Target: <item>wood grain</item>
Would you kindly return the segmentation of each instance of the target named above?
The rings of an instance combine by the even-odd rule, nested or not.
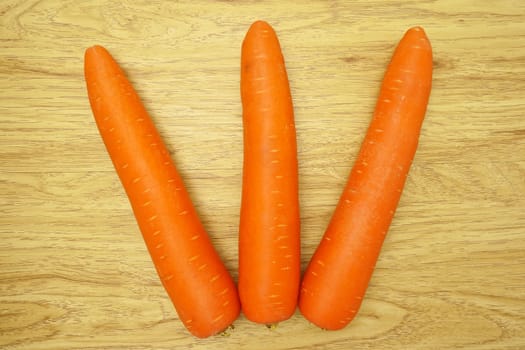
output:
[[[196,1],[4,1],[0,5],[0,349],[431,349],[522,349],[525,343],[525,139],[525,47],[525,3],[521,1],[312,1],[308,2]],[[256,19],[267,19],[277,31],[285,54],[295,107],[300,169],[303,268],[318,243],[351,167],[372,112],[383,72],[395,45],[408,26],[423,25],[433,45],[435,65],[433,91],[418,151],[401,201],[359,316],[343,331],[325,332],[309,324],[299,313],[272,331],[239,317],[228,336],[199,340],[186,333],[158,280],[124,194],[98,134],[88,105],[83,76],[83,52],[89,45],[104,44],[126,70],[156,122],[177,163],[205,225],[232,274],[237,277],[237,247],[242,157],[242,130],[239,85],[240,44],[249,25]]]

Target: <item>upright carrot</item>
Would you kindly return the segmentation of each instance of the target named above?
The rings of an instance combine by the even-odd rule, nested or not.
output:
[[[213,246],[199,219],[190,197],[162,139],[132,86],[121,69],[107,50],[100,46],[94,46],[85,51],[85,76],[90,104],[100,133],[133,209],[137,221],[158,274],[182,322],[191,333],[198,337],[206,337],[226,329],[239,316],[240,308],[237,292],[233,281]]]
[[[242,44],[241,65],[241,95],[243,110],[244,146],[243,179],[239,235],[239,293],[243,312],[248,319],[260,323],[271,324],[288,319],[296,310],[300,277],[300,228],[298,194],[298,170],[293,105],[283,57],[278,39],[272,27],[264,21],[257,21],[251,25]]]
[[[304,274],[300,292],[299,309],[307,319],[321,328],[333,330],[345,327],[358,312],[399,199],[418,144],[419,136],[431,89],[432,69],[432,54],[430,44],[422,28],[415,27],[408,30],[396,48],[384,78],[374,115],[358,156],[328,227]]]

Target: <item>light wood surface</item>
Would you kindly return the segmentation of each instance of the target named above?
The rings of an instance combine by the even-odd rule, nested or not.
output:
[[[9,1],[0,2],[0,349],[524,349],[525,335],[525,1],[287,1],[265,2],[238,1]],[[100,138],[88,104],[83,75],[83,53],[87,47],[97,43],[106,46],[126,70],[170,148],[208,232],[232,274],[237,278],[237,246],[242,160],[242,132],[239,81],[240,44],[249,25],[256,19],[266,19],[278,33],[286,60],[295,107],[300,169],[303,268],[319,241],[350,170],[373,109],[381,78],[394,46],[409,26],[423,25],[433,45],[435,66],[432,94],[417,153],[404,192],[359,315],[345,330],[325,332],[308,323],[299,313],[271,330],[240,317],[229,335],[200,340],[193,337],[183,328],[155,273],[129,205]]]

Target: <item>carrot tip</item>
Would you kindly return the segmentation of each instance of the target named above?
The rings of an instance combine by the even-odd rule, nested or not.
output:
[[[273,29],[271,25],[267,22],[263,20],[255,20],[257,21],[253,22],[248,30],[248,32],[254,31],[256,32],[263,31],[273,31]]]
[[[423,27],[421,26],[414,26],[410,28],[409,28],[406,33],[415,33],[415,34],[420,36],[425,37],[427,36],[425,31]]]
[[[219,335],[223,337],[227,337],[231,336],[231,334],[230,332],[234,330],[235,327],[232,323],[231,325],[227,327],[227,328],[220,332],[219,331]]]
[[[105,54],[109,54],[108,50],[104,47],[100,45],[95,45],[88,47],[85,51],[85,57],[87,57],[92,56],[96,54],[101,54],[101,53]]]
[[[85,50],[88,51],[94,51],[98,50],[103,49],[103,47],[99,45],[94,45],[89,47]]]
[[[252,26],[270,26],[269,23],[263,20],[257,20],[252,23]]]

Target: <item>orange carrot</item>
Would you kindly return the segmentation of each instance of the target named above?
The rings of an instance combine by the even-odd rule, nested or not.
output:
[[[257,21],[251,25],[242,44],[241,65],[241,95],[243,111],[244,145],[243,180],[239,235],[239,293],[243,312],[249,320],[259,323],[272,324],[288,319],[296,310],[300,277],[300,228],[298,194],[298,170],[293,105],[283,57],[278,39],[272,27],[264,21]]]
[[[147,247],[161,281],[173,303],[182,322],[191,333],[198,337],[206,337],[224,330],[239,316],[240,308],[237,292],[233,281],[213,246],[197,215],[188,193],[164,143],[135,91],[123,72],[107,50],[99,45],[85,50],[85,76],[90,103],[99,131],[130,202]]]
[[[384,77],[375,112],[358,156],[328,227],[304,274],[300,292],[299,307],[303,315],[311,322],[324,329],[334,330],[343,328],[353,319],[359,309],[397,205],[418,144],[418,140],[430,93],[432,76],[432,52],[430,44],[422,28],[414,27],[407,31],[397,47]]]

